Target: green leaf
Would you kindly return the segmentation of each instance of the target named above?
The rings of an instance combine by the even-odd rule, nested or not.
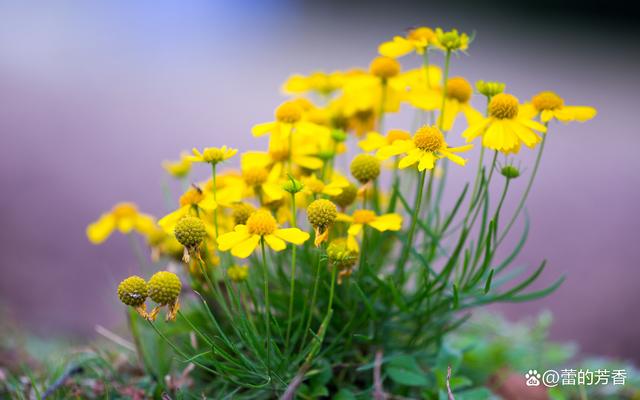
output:
[[[333,397],[333,400],[356,400],[356,396],[348,389],[342,388],[344,389],[340,389]]]
[[[484,290],[484,294],[488,294],[491,288],[491,284],[494,273],[494,271],[492,268],[487,279]]]
[[[429,382],[424,371],[420,367],[414,357],[406,355],[402,355],[391,359],[385,369],[386,372],[393,381],[401,385],[410,386],[427,386]]]

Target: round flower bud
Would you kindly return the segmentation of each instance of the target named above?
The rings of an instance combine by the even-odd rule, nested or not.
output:
[[[233,206],[232,219],[233,217],[235,225],[246,225],[248,219],[255,211],[255,207],[248,203],[238,203]]]
[[[119,299],[126,305],[134,307],[141,306],[147,299],[149,292],[148,286],[145,280],[138,276],[130,276],[120,283],[117,289]]]
[[[514,179],[520,176],[520,172],[518,168],[512,165],[505,165],[501,170],[501,174],[508,179]]]
[[[372,60],[370,66],[370,70],[371,74],[378,77],[383,79],[387,79],[396,76],[400,73],[401,67],[398,61],[392,58],[384,56],[379,56]]]
[[[197,247],[202,242],[206,235],[206,230],[203,221],[196,217],[186,216],[179,220],[175,227],[174,231],[176,239],[184,246],[188,248]]]
[[[287,193],[294,194],[299,192],[303,189],[304,185],[301,182],[294,178],[290,177],[283,185],[283,187],[284,191],[289,192]]]
[[[374,180],[380,175],[380,161],[374,156],[367,154],[359,154],[351,161],[350,169],[352,176],[357,179],[360,183],[364,184],[372,180]]]
[[[346,208],[354,202],[357,196],[358,189],[353,183],[349,182],[349,185],[343,188],[341,193],[335,196],[332,196],[331,199],[333,202],[342,208]]]
[[[319,199],[312,202],[307,208],[307,216],[310,224],[321,232],[324,232],[335,220],[337,216],[337,209],[334,203],[325,199]]]
[[[498,94],[503,93],[506,87],[505,83],[497,82],[486,82],[481,80],[476,82],[476,88],[478,92],[485,96],[490,98],[495,96]]]
[[[358,256],[358,251],[352,248],[349,248],[347,239],[343,238],[339,238],[331,241],[327,248],[327,255],[330,263],[341,270],[352,268],[356,263]]]
[[[152,300],[160,305],[168,305],[176,303],[182,287],[179,277],[174,273],[166,271],[159,271],[151,277],[148,284],[149,288],[149,296]]]

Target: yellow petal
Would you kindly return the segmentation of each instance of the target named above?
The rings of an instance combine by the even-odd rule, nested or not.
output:
[[[251,236],[248,231],[245,225],[237,225],[233,231],[220,235],[217,239],[218,246],[221,251],[226,251],[230,249],[243,241],[247,239]]]
[[[361,224],[353,224],[349,227],[348,231],[348,235],[353,236],[357,236],[361,231],[363,227],[363,225]]]
[[[378,217],[368,225],[379,231],[385,231],[390,230],[397,231],[401,229],[402,221],[402,216],[398,214],[385,214]]]
[[[353,221],[353,217],[343,213],[338,213],[336,220],[338,221],[345,222],[351,222]]]
[[[453,162],[454,162],[462,166],[464,166],[465,165],[467,160],[455,154],[454,154],[447,149],[448,150],[441,150],[440,153]]]
[[[566,106],[556,112],[556,117],[561,121],[571,121],[576,120],[582,122],[589,120],[595,117],[598,111],[595,108],[586,106]]]
[[[281,239],[272,234],[273,235],[268,235],[264,236],[264,239],[267,244],[270,247],[275,251],[280,251],[285,249],[286,247],[286,243]]]
[[[252,129],[252,135],[256,137],[265,135],[265,134],[273,132],[276,126],[276,122],[268,122],[266,123],[258,124],[253,126]]]
[[[423,154],[420,159],[418,166],[418,170],[420,171],[424,171],[426,169],[433,169],[435,165],[435,158],[433,154],[429,152],[423,152]]]
[[[386,137],[376,132],[369,132],[364,139],[358,142],[359,147],[364,151],[368,152],[376,150],[386,145],[387,145],[387,141]]]
[[[86,234],[89,240],[94,244],[99,244],[105,241],[113,231],[115,228],[115,220],[111,214],[103,214],[98,220],[92,223],[88,226],[86,230]]]
[[[400,57],[405,55],[409,53],[415,49],[412,43],[403,37],[397,36],[391,41],[383,43],[379,46],[378,51],[381,55],[394,58]]]
[[[274,233],[274,235],[283,240],[294,244],[299,245],[303,244],[310,237],[309,233],[303,231],[297,228],[287,228],[283,229],[277,229]]]
[[[178,221],[184,216],[188,214],[189,209],[192,205],[186,205],[181,207],[175,211],[168,214],[164,217],[158,221],[158,225],[169,234],[173,234],[173,230]]]
[[[231,254],[236,257],[243,258],[247,258],[255,250],[259,243],[261,238],[259,235],[250,235],[248,238],[232,247]]]
[[[415,164],[419,161],[421,156],[423,152],[419,149],[415,149],[411,151],[405,157],[400,160],[398,164],[398,168],[403,169]]]
[[[467,143],[472,141],[478,136],[483,133],[491,121],[492,120],[488,118],[486,118],[470,126],[462,133],[462,137],[465,138]]]
[[[134,221],[134,228],[139,232],[145,234],[149,234],[153,232],[157,229],[156,226],[155,219],[147,214],[138,214]]]

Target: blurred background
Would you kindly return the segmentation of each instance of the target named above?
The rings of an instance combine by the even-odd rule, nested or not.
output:
[[[640,54],[637,11],[622,8],[623,2],[541,2],[403,2],[280,1],[266,2],[49,1],[38,5],[0,0],[0,301],[10,316],[37,335],[71,335],[81,341],[93,338],[95,324],[116,327],[124,324],[123,310],[114,293],[120,279],[139,270],[125,237],[115,235],[99,248],[88,244],[84,227],[119,200],[135,201],[143,211],[160,216],[165,210],[161,186],[165,178],[161,160],[176,158],[182,149],[225,144],[242,150],[262,148],[267,142],[250,137],[251,125],[271,119],[273,108],[283,100],[279,87],[289,74],[367,66],[380,43],[414,25],[453,27],[477,34],[468,54],[453,59],[452,75],[464,75],[470,80],[499,80],[507,83],[508,90],[524,100],[541,90],[555,90],[570,104],[592,105],[599,109],[598,117],[585,125],[553,126],[543,163],[527,207],[532,221],[529,241],[517,264],[535,266],[546,257],[550,263],[540,284],[549,283],[566,274],[566,283],[551,297],[531,303],[494,307],[515,320],[549,309],[554,313],[553,338],[578,343],[585,352],[617,356],[640,361],[640,303],[637,236],[640,226],[637,209],[640,202],[640,137],[635,126],[638,105]],[[450,184],[457,190],[463,184],[464,174],[457,174]],[[530,166],[531,154],[525,149],[519,158]],[[196,175],[207,176],[206,168],[195,167]],[[409,125],[398,116],[393,123]]]

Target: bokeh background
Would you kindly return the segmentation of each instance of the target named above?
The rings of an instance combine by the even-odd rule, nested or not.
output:
[[[100,248],[87,243],[84,227],[117,201],[133,200],[145,211],[159,216],[165,209],[161,186],[165,178],[160,161],[177,157],[181,149],[225,144],[242,149],[262,147],[266,142],[251,138],[250,125],[270,119],[274,107],[283,99],[278,89],[288,74],[366,66],[381,42],[415,25],[454,27],[478,34],[467,55],[453,59],[452,74],[477,79],[506,81],[509,91],[525,100],[541,89],[554,89],[570,103],[597,106],[599,117],[585,125],[553,126],[544,161],[528,205],[532,223],[529,241],[517,264],[534,266],[546,257],[550,263],[541,283],[549,283],[566,273],[567,281],[553,296],[533,303],[494,307],[515,320],[549,309],[554,312],[553,338],[578,343],[585,352],[618,356],[640,361],[640,342],[638,246],[640,190],[640,137],[637,129],[640,58],[637,11],[622,8],[622,2],[486,2],[333,2],[257,1],[253,2],[181,1],[112,1],[106,2],[52,1],[37,4],[0,1],[0,302],[11,316],[37,335],[68,335],[90,341],[96,324],[114,327],[123,324],[123,313],[114,293],[119,280],[138,269],[125,237],[116,235]],[[466,175],[457,174],[451,184],[461,186]],[[520,158],[530,166],[531,153],[525,150]],[[195,166],[201,177],[208,172]]]

